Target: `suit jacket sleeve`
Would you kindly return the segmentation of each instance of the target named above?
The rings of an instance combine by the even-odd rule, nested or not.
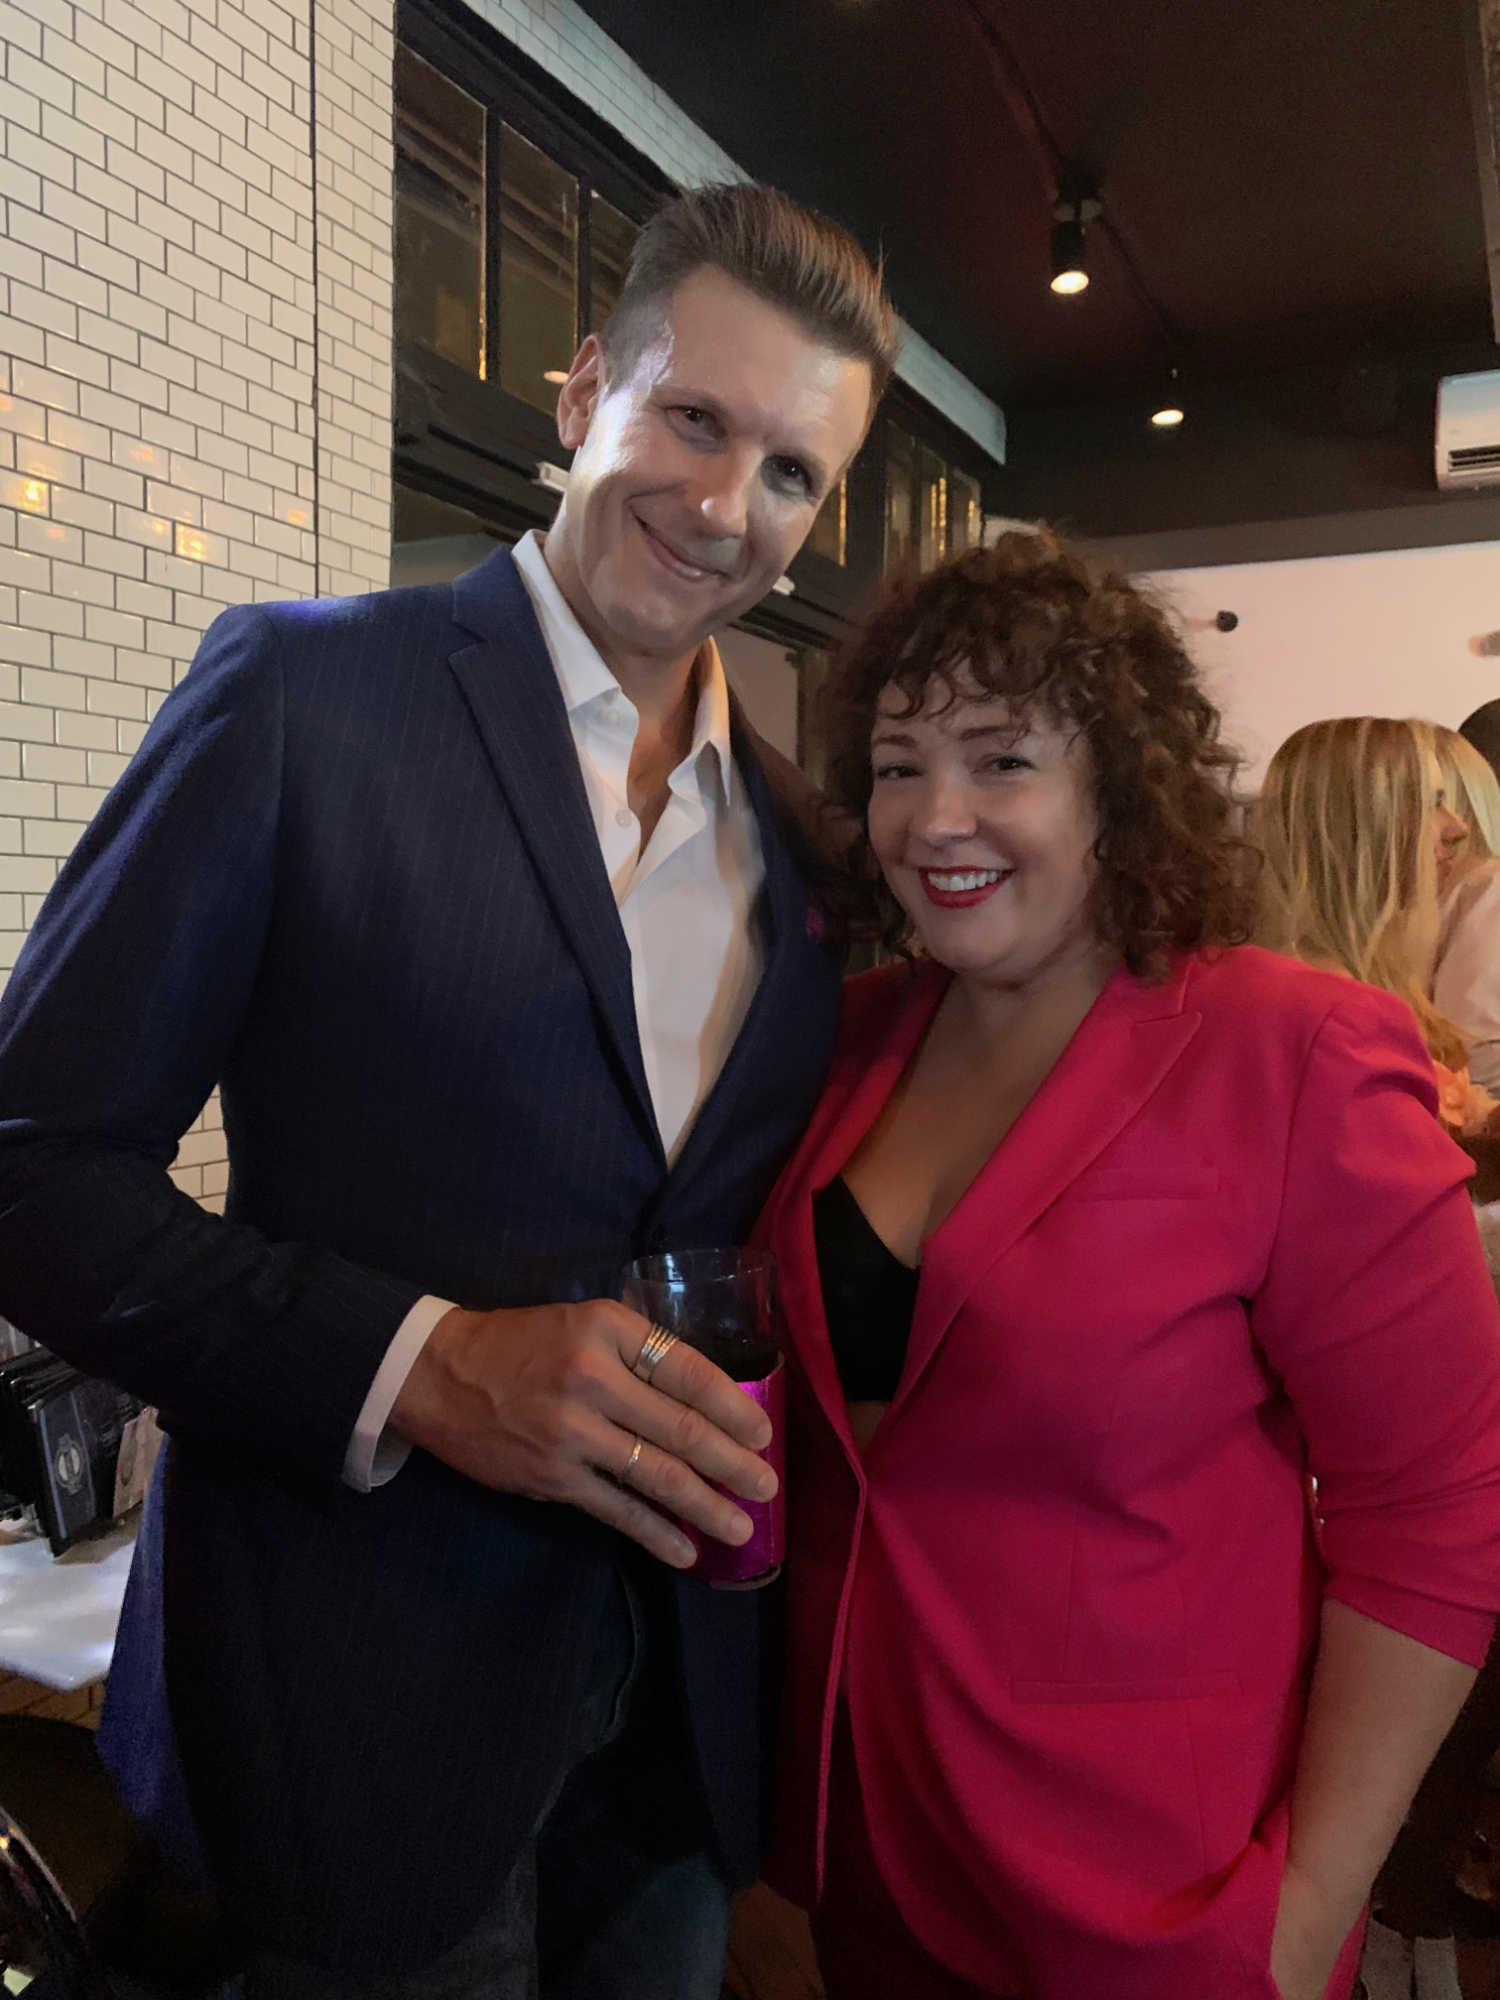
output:
[[[1482,1663],[1500,1599],[1500,1325],[1465,1187],[1469,1164],[1437,1124],[1431,1064],[1403,1004],[1371,988],[1353,987],[1325,1018],[1306,1060],[1291,1126],[1280,1215],[1265,1281],[1251,1308],[1254,1332],[1289,1393],[1308,1443],[1310,1469],[1318,1480],[1328,1594],[1377,1620],[1474,1665]]]
[[[116,1380],[160,1408],[169,1427],[271,1451],[337,1478],[359,1410],[388,1343],[421,1289],[359,1266],[313,1244],[268,1242],[257,1230],[213,1216],[175,1188],[167,1173],[178,1143],[215,1083],[251,999],[274,902],[284,699],[276,624],[262,610],[226,612],[208,631],[191,672],[164,705],[141,749],[79,844],[45,904],[0,1005],[0,1311],[84,1370]]]

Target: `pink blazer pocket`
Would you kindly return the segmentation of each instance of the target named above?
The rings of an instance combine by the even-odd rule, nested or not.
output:
[[[1239,1676],[1234,1670],[1217,1670],[1188,1675],[1121,1681],[1068,1681],[1017,1679],[1012,1682],[1012,1696],[1019,1703],[1076,1704],[1102,1704],[1153,1701],[1175,1701],[1238,1696],[1242,1690]]]

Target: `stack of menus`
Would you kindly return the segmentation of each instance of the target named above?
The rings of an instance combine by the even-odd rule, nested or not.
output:
[[[115,1478],[122,1437],[141,1407],[137,1399],[107,1383],[88,1377],[0,1320],[0,1505],[33,1509],[54,1555],[108,1524],[115,1517]]]

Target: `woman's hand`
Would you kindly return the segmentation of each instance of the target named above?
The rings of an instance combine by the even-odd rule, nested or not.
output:
[[[1272,1944],[1270,1974],[1281,2000],[1323,2000],[1327,1983],[1353,1920],[1345,1909],[1334,1909],[1326,1892],[1290,1862],[1283,1875]]]

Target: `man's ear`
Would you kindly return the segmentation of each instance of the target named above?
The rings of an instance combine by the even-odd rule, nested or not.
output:
[[[576,450],[584,441],[604,385],[605,366],[602,346],[597,336],[591,333],[580,347],[558,396],[556,420],[560,441],[567,450]]]

